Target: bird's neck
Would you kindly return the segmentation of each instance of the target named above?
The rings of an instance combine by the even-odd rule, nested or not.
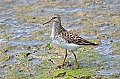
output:
[[[61,25],[61,21],[57,22],[53,22],[52,30],[51,37],[53,40],[56,35],[57,34],[61,32],[61,28],[62,30],[63,28]]]

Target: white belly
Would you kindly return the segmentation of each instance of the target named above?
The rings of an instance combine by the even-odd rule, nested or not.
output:
[[[64,41],[53,40],[52,42],[56,45],[69,50],[74,50],[82,46],[83,45],[77,45],[73,43],[68,43]]]

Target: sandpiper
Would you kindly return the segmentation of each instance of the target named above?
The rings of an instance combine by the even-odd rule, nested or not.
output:
[[[79,64],[76,56],[74,52],[72,51],[74,50],[81,47],[81,46],[86,45],[86,46],[91,45],[95,46],[99,44],[97,44],[93,43],[86,40],[82,38],[76,34],[70,32],[64,29],[61,24],[61,18],[59,14],[54,14],[51,19],[43,24],[44,25],[52,21],[53,21],[52,31],[51,36],[52,43],[54,43],[56,45],[66,49],[66,52],[65,57],[63,61],[62,65],[64,65],[67,55],[67,50],[71,51],[73,54],[75,58],[76,62],[76,67],[79,67]]]

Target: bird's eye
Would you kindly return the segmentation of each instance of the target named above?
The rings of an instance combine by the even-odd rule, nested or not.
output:
[[[58,17],[53,17],[54,19]]]

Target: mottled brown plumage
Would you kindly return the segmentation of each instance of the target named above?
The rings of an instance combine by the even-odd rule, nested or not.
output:
[[[70,50],[73,54],[75,58],[76,62],[76,67],[78,67],[79,66],[76,55],[74,55],[76,54],[72,51],[82,46],[83,45],[94,45],[92,46],[99,45],[94,43],[93,43],[86,40],[82,38],[76,34],[70,32],[64,29],[61,25],[61,18],[59,14],[54,14],[51,19],[43,24],[43,25],[48,23],[52,21],[53,21],[53,24],[51,36],[52,42],[58,46],[59,46],[66,49],[66,52],[64,60],[62,64],[63,65],[64,65],[67,55],[67,50]]]
[[[65,30],[63,31],[62,31],[56,35],[56,38],[59,39],[61,38],[62,39],[67,41],[65,42],[72,43],[79,45],[95,45],[93,46],[98,45],[98,44],[93,43],[86,40],[82,38],[76,34],[69,32]]]

